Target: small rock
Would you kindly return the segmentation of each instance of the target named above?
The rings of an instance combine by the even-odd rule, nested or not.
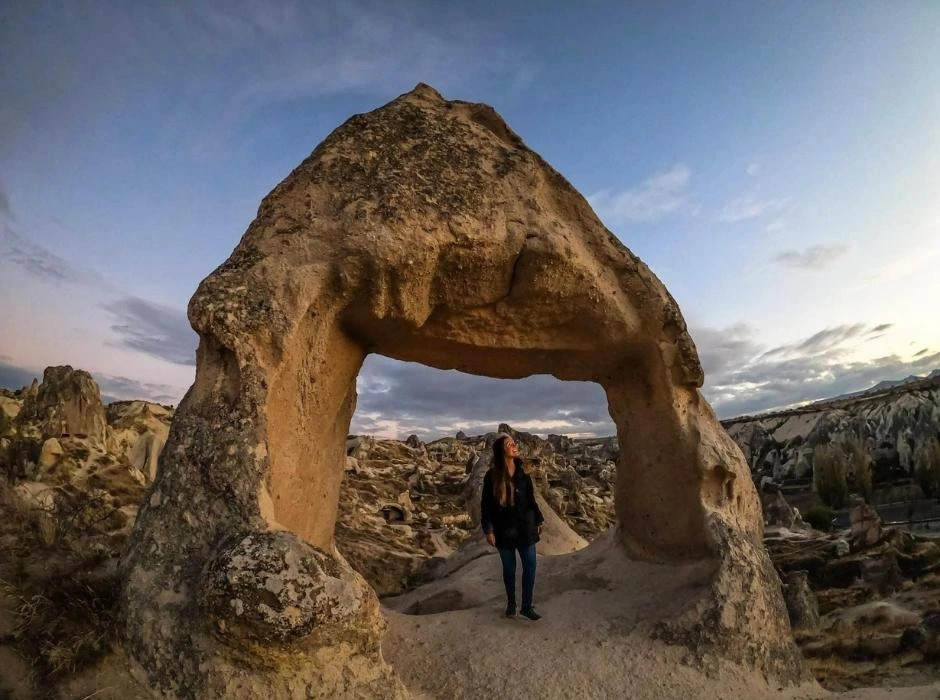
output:
[[[851,536],[853,544],[858,547],[872,546],[880,540],[882,527],[880,518],[875,510],[862,501],[850,510],[849,516],[851,527]]]
[[[64,454],[64,450],[59,440],[53,437],[46,440],[42,446],[39,459],[39,467],[46,469],[53,467],[59,462]]]

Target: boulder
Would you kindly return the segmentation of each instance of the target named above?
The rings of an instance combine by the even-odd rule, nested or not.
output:
[[[863,502],[857,502],[851,509],[849,515],[851,530],[851,537],[853,545],[857,547],[865,547],[875,545],[881,538],[881,520],[877,512],[870,506]]]
[[[345,446],[347,456],[353,457],[359,461],[367,460],[374,445],[374,438],[367,436],[354,436],[347,439]]]
[[[778,492],[772,497],[767,497],[764,502],[764,523],[769,526],[782,527],[790,530],[799,529],[805,529],[808,527],[802,518],[798,509],[790,505],[785,498],[782,493]]]
[[[39,465],[41,469],[48,469],[54,467],[62,458],[65,452],[61,444],[57,438],[49,438],[43,442],[39,458]]]

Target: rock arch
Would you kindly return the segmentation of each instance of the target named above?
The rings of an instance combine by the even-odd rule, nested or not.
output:
[[[368,352],[493,377],[517,378],[540,372],[603,385],[622,446],[615,499],[622,545],[633,558],[673,563],[712,557],[718,566],[708,603],[690,617],[662,627],[671,643],[702,645],[787,681],[801,675],[775,576],[761,545],[762,528],[758,499],[742,456],[699,393],[703,372],[678,307],[659,280],[601,224],[585,200],[486,105],[445,100],[430,87],[421,85],[376,111],[351,117],[263,200],[257,216],[228,260],[203,281],[189,305],[190,322],[200,335],[195,382],[177,411],[154,486],[141,511],[123,564],[124,643],[156,689],[180,696],[351,694],[394,697],[404,691],[378,650],[383,624],[375,595],[335,552],[333,536],[346,433],[354,409],[356,375]],[[745,605],[763,617],[756,623],[745,618]]]

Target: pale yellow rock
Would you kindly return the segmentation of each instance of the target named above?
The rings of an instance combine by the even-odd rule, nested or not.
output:
[[[43,437],[75,436],[89,439],[100,444],[104,443],[107,424],[98,386],[87,372],[67,366],[58,366],[45,368],[42,384],[34,383],[24,395],[23,406],[17,420],[36,423]]]
[[[655,275],[602,225],[585,199],[510,129],[490,106],[445,100],[430,87],[422,85],[376,111],[351,117],[268,195],[232,256],[201,283],[189,306],[189,319],[200,336],[195,383],[177,409],[154,488],[160,505],[142,507],[125,557],[122,629],[125,645],[156,690],[169,695],[263,697],[399,697],[405,690],[380,653],[384,628],[374,594],[334,551],[334,532],[346,456],[365,457],[345,440],[356,401],[356,377],[367,354],[374,352],[407,361],[502,379],[549,373],[561,379],[597,382],[605,389],[621,447],[614,500],[619,523],[612,540],[619,554],[668,566],[700,561],[709,578],[687,608],[665,610],[645,629],[706,668],[717,658],[784,685],[807,677],[792,638],[776,575],[763,546],[761,511],[746,462],[700,393],[703,371],[679,308]],[[317,597],[326,579],[364,587],[357,606],[318,606],[313,627],[291,625],[287,608],[266,612],[265,629],[279,630],[277,640],[245,637],[237,609],[222,606],[211,571],[261,582],[261,573],[295,550],[318,565],[292,581],[296,595]],[[250,537],[257,567],[239,551],[236,567],[231,543]],[[291,530],[301,544],[287,538],[252,535]]]
[[[64,452],[61,444],[57,438],[49,438],[43,443],[39,458],[39,466],[46,469],[53,467],[62,459]]]
[[[7,418],[13,419],[17,417],[22,407],[22,401],[9,397],[0,395],[0,413],[4,414]]]
[[[108,423],[107,436],[108,449],[110,453],[124,455],[131,465],[144,474],[151,482],[156,476],[160,455],[167,439],[173,411],[165,406],[144,401],[123,401],[111,403],[108,407],[107,412]]]

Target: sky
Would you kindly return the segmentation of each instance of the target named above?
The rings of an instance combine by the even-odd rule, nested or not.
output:
[[[349,115],[374,109],[425,81],[449,98],[491,103],[517,133],[582,192],[609,229],[661,278],[682,308],[706,370],[705,394],[723,418],[861,390],[879,381],[940,369],[940,33],[940,2],[537,2],[304,2],[100,3],[11,1],[0,12],[0,385],[19,387],[49,364],[69,364],[92,372],[106,397],[178,402],[193,379],[197,338],[185,317],[186,304],[200,281],[227,258],[256,213],[259,201]],[[601,387],[540,376],[510,381],[468,376],[370,356],[359,375],[359,404],[350,430],[398,437],[492,430],[500,421],[538,433],[613,434]]]

